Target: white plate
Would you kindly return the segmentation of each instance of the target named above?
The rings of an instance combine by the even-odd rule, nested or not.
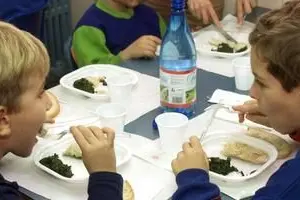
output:
[[[106,64],[93,64],[95,65],[91,65],[85,66],[70,73],[64,76],[60,79],[60,84],[65,88],[75,93],[83,95],[89,97],[93,99],[107,99],[108,97],[108,92],[106,87],[104,87],[104,89],[103,93],[98,94],[94,94],[77,89],[73,87],[73,83],[77,80],[88,76],[104,76],[107,78],[114,76],[119,76],[128,75],[132,77],[132,83],[137,86],[138,80],[137,72],[135,72],[131,70],[114,65]]]
[[[206,153],[208,157],[219,157],[225,159],[226,157],[221,154],[221,150],[222,151],[225,144],[229,142],[241,142],[262,150],[268,154],[269,158],[267,162],[261,165],[253,164],[252,163],[233,158],[231,160],[231,164],[237,168],[238,170],[243,172],[246,176],[243,176],[239,173],[234,173],[236,172],[231,173],[226,176],[215,173],[210,171],[209,173],[211,177],[222,182],[232,183],[245,181],[253,178],[257,176],[262,173],[262,172],[276,161],[278,152],[274,146],[262,140],[258,139],[245,135],[242,133],[222,133],[215,133],[204,138],[203,143],[202,141],[203,148]],[[255,172],[250,174],[253,170],[257,170]]]
[[[69,147],[69,145],[75,142],[72,135],[67,135],[61,139],[43,147],[39,149],[33,153],[33,159],[36,166],[59,179],[63,180],[67,182],[75,183],[79,183],[84,181],[88,179],[89,175],[81,159],[71,158],[72,157],[63,156],[64,151]],[[59,157],[65,165],[66,164],[71,165],[72,171],[74,175],[70,178],[64,177],[48,168],[43,165],[39,162],[42,158],[53,155],[55,152]],[[117,167],[121,166],[130,160],[132,155],[129,149],[125,146],[119,143],[115,143],[115,147]]]
[[[210,30],[208,31],[201,31],[196,34],[194,38],[195,43],[197,51],[202,54],[205,55],[217,57],[226,58],[233,58],[242,56],[248,54],[250,51],[250,46],[248,42],[248,37],[249,35],[245,33],[234,33],[228,32],[229,34],[239,42],[241,42],[247,44],[248,46],[247,50],[237,53],[227,53],[212,51],[212,45],[208,42],[213,39],[221,40],[225,40],[223,36],[218,32],[216,31]]]

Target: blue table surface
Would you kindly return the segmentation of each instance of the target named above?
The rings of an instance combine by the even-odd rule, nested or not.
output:
[[[197,72],[197,99],[195,107],[195,114],[193,117],[197,116],[203,112],[205,108],[209,106],[208,100],[216,89],[222,89],[231,91],[240,92],[235,89],[234,78],[230,78],[213,73],[198,69]],[[125,126],[125,131],[141,135],[150,139],[154,139],[158,138],[158,132],[152,128],[152,123],[155,117],[160,113],[160,109],[156,108],[142,116],[136,120],[130,123]],[[129,61],[125,63],[122,63],[122,66],[130,69],[138,71],[142,73],[150,75],[150,76],[159,77],[159,73],[158,58],[153,60],[145,60],[139,61],[137,60],[133,61]]]

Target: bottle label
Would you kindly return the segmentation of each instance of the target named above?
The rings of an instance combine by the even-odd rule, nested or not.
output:
[[[197,71],[195,66],[192,70],[184,71],[173,71],[167,70],[161,67],[160,70],[160,94],[161,104],[164,106],[176,108],[186,108],[191,106],[196,100],[196,73]]]

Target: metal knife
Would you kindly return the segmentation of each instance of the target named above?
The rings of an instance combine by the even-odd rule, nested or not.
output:
[[[236,44],[239,42],[237,41],[231,36],[222,28],[215,26],[219,33],[221,33],[226,39],[235,43]]]

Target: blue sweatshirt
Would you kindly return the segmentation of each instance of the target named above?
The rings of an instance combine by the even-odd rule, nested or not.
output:
[[[286,162],[271,176],[266,185],[266,186],[258,190],[252,198],[252,200],[300,200],[300,152],[298,152],[295,158],[290,160]],[[174,194],[172,200],[214,200],[220,199],[220,193],[219,188],[215,185],[209,182],[209,177],[207,172],[203,170],[197,169],[190,169],[181,172],[177,175],[176,180],[178,187],[177,191]]]
[[[46,6],[48,2],[48,0],[0,0],[0,20],[8,22],[14,25],[20,29],[29,32],[40,39],[41,39],[42,31],[42,25],[43,21],[42,12],[41,12]]]
[[[28,15],[36,12],[42,9],[47,5],[48,1],[49,0],[0,0],[0,18],[1,20],[10,22],[10,21],[22,16]]]
[[[90,175],[88,189],[88,196],[89,194],[88,200],[122,200],[123,186],[123,180],[122,176],[116,173],[104,172],[98,172]],[[27,199],[25,195],[20,192],[18,184],[16,182],[12,182],[6,181],[0,174],[0,200],[22,200]]]

